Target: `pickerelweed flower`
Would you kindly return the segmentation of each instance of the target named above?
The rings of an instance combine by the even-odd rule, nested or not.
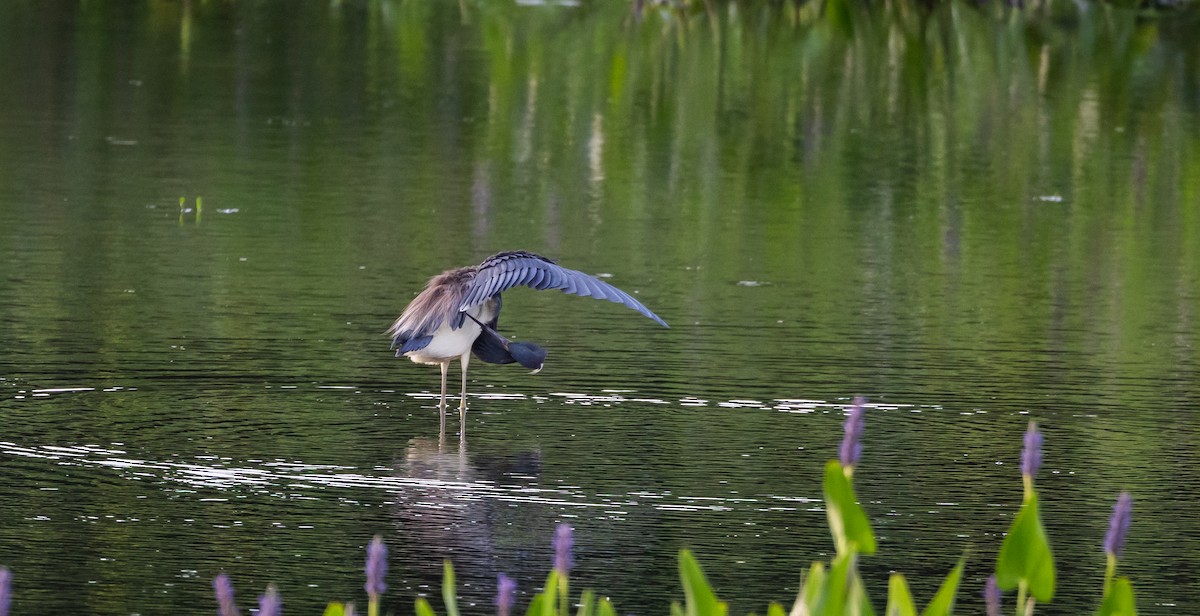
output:
[[[259,597],[259,607],[258,616],[281,616],[282,601],[274,585],[269,585],[265,594]]]
[[[501,572],[498,576],[498,588],[495,603],[497,607],[498,616],[509,616],[515,601],[515,594],[517,587],[516,582]]]
[[[984,596],[987,616],[1001,616],[1001,599],[1002,595],[997,583],[995,575],[988,577],[985,585]]]
[[[572,548],[573,544],[572,529],[568,524],[563,523],[558,525],[552,543],[555,554],[554,563],[554,569],[561,575],[566,576],[569,572],[572,566]]]
[[[213,580],[213,586],[219,609],[219,616],[238,616],[239,612],[236,605],[234,594],[234,589],[228,575],[221,573],[216,576]]]
[[[1043,440],[1042,434],[1038,431],[1036,422],[1031,421],[1025,434],[1024,439],[1024,448],[1022,452],[1022,474],[1031,478],[1035,476],[1041,465],[1042,459],[1042,453],[1041,448]]]
[[[861,438],[865,427],[865,399],[860,396],[854,399],[847,418],[844,423],[844,436],[839,453],[840,462],[844,468],[851,468],[857,463],[861,456],[862,450]]]
[[[376,535],[368,546],[365,572],[367,580],[364,587],[370,597],[377,598],[385,592],[387,587],[385,581],[387,570],[387,549],[380,536]]]
[[[12,575],[8,568],[0,567],[0,616],[7,616],[11,603],[11,581]]]
[[[1104,543],[1104,551],[1113,558],[1119,558],[1131,523],[1131,515],[1133,503],[1131,495],[1127,492],[1122,492],[1119,496],[1113,510],[1108,531]]]

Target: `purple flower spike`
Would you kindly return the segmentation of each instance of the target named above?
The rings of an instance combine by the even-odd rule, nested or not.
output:
[[[514,597],[517,587],[516,582],[501,572],[498,577],[498,588],[495,603],[498,609],[498,616],[509,616],[514,603]]]
[[[274,585],[269,585],[265,594],[259,597],[259,609],[258,616],[281,616],[282,602]]]
[[[1119,496],[1113,510],[1109,528],[1104,543],[1105,552],[1115,558],[1120,556],[1131,522],[1131,515],[1133,502],[1131,495],[1127,492],[1122,492]]]
[[[376,597],[382,595],[387,589],[385,581],[387,569],[387,549],[380,536],[376,535],[368,547],[368,557],[366,562],[365,571],[367,580],[364,587],[369,596]]]
[[[1038,431],[1036,422],[1031,421],[1024,437],[1024,448],[1022,454],[1022,474],[1029,477],[1033,477],[1041,466],[1042,458],[1041,448],[1043,439],[1042,434]]]
[[[844,429],[845,435],[840,448],[840,461],[843,467],[850,467],[856,464],[861,456],[862,449],[861,438],[865,425],[865,399],[860,396],[854,399],[847,418],[844,423]]]
[[[0,566],[0,616],[8,616],[11,601],[11,583],[12,573],[6,568]]]
[[[558,525],[553,540],[553,546],[555,554],[554,564],[554,568],[561,575],[567,575],[572,566],[572,554],[571,554],[573,542],[572,529],[568,524],[563,523]]]
[[[984,592],[984,596],[987,616],[1001,616],[1001,591],[998,586],[996,581],[996,577],[993,575],[987,579]]]
[[[234,596],[234,590],[230,579],[227,574],[221,573],[216,576],[213,581],[213,586],[216,598],[218,603],[220,616],[238,616],[239,612],[237,608]]]

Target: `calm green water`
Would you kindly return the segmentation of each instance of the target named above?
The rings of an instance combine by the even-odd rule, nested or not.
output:
[[[559,7],[440,2],[15,2],[0,3],[0,563],[15,571],[15,613],[159,614],[212,612],[211,577],[228,571],[245,606],[272,581],[292,614],[318,613],[326,600],[363,600],[361,570],[366,541],[381,532],[393,550],[387,609],[408,614],[415,595],[437,593],[442,558],[455,559],[464,603],[487,613],[499,570],[534,590],[551,564],[550,534],[562,520],[576,527],[576,584],[610,592],[622,613],[661,614],[679,591],[673,554],[692,547],[735,614],[792,598],[802,567],[830,552],[818,480],[822,463],[836,454],[844,405],[855,393],[870,397],[865,455],[855,481],[881,538],[881,552],[862,564],[879,608],[888,571],[903,570],[924,599],[964,549],[971,553],[959,606],[980,613],[979,591],[1021,495],[1017,455],[1026,421],[1036,417],[1047,436],[1042,501],[1060,569],[1060,596],[1038,614],[1081,614],[1093,608],[1104,560],[1100,545],[1116,493],[1132,490],[1136,513],[1122,570],[1133,577],[1142,614],[1200,612],[1200,468],[1200,324],[1200,52],[1196,10],[1153,20],[1102,7],[1059,4],[1022,15],[994,6],[869,13],[741,7],[715,15],[631,14],[625,3]],[[540,252],[628,290],[673,325],[668,331],[618,305],[520,289],[506,294],[503,331],[551,350],[544,372],[476,364],[464,439],[455,416],[439,444],[435,369],[395,359],[382,332],[429,276],[514,247]]]

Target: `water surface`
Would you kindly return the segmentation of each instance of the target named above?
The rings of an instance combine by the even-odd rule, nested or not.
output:
[[[1040,489],[1060,572],[1060,595],[1039,614],[1074,614],[1093,609],[1104,561],[1100,545],[1117,492],[1131,490],[1137,505],[1122,570],[1133,578],[1143,614],[1200,610],[1200,528],[1187,511],[1200,491],[1197,320],[1199,296],[1196,48],[1186,30],[1194,15],[1155,21],[1101,6],[1082,11],[1057,4],[1022,16],[991,6],[826,17],[801,9],[726,8],[715,15],[631,14],[628,6],[507,6],[383,1],[330,3],[4,3],[0,17],[0,361],[0,562],[15,571],[17,613],[169,614],[211,604],[211,577],[228,571],[245,606],[270,582],[278,585],[290,613],[318,613],[325,600],[358,600],[365,543],[380,532],[392,549],[387,608],[406,614],[417,594],[438,595],[442,558],[455,560],[464,604],[487,613],[500,570],[532,592],[551,564],[550,536],[559,521],[576,527],[576,584],[610,593],[622,613],[662,613],[680,593],[673,555],[691,547],[736,614],[791,600],[802,568],[831,552],[818,476],[839,443],[844,407],[856,393],[870,398],[865,453],[855,483],[880,537],[880,553],[862,563],[879,607],[889,571],[903,571],[926,598],[964,550],[971,554],[959,605],[978,612],[981,584],[1020,499],[1019,436],[1033,418],[1047,435]],[[438,438],[437,370],[394,358],[382,332],[429,276],[516,247],[544,254],[631,292],[671,324],[669,331],[615,304],[519,289],[505,295],[502,331],[550,349],[543,373],[474,363],[466,427],[453,415]]]

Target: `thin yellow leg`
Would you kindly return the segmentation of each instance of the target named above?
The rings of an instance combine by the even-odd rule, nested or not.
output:
[[[470,356],[469,353],[461,356],[460,360],[461,366],[462,385],[459,411],[460,409],[460,419],[465,420],[465,417],[467,409],[467,370]]]
[[[447,407],[446,401],[448,369],[449,362],[440,362],[441,374],[441,395],[439,407],[439,411],[444,415]]]

